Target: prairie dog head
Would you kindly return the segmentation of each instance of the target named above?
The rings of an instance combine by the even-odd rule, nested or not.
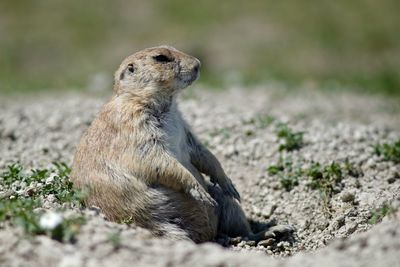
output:
[[[142,50],[126,58],[121,64],[115,75],[115,80],[114,89],[116,93],[129,92],[140,94],[151,94],[172,95],[194,82],[199,77],[200,65],[200,61],[196,58],[179,51],[173,47],[167,46],[160,46]]]

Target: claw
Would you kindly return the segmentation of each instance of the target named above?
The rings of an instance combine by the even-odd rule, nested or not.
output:
[[[294,226],[288,225],[277,225],[269,228],[256,234],[255,236],[257,241],[259,245],[265,246],[269,246],[280,241],[284,240],[288,241],[293,240],[292,234],[295,230]]]
[[[232,197],[236,199],[240,202],[240,195],[232,183],[229,184],[223,187],[224,194]]]
[[[272,231],[269,231],[265,232],[264,238],[266,239],[275,238],[276,236],[276,234]]]
[[[293,226],[289,225],[277,225],[270,228],[265,232],[264,237],[265,239],[272,238],[276,238],[277,236],[281,236],[287,234],[292,234],[295,230],[295,228]]]
[[[194,188],[189,191],[189,192],[192,197],[196,200],[200,201],[212,206],[217,206],[217,202],[204,190],[202,190],[198,188]]]

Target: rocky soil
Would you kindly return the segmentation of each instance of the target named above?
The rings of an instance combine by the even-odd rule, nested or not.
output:
[[[304,88],[294,91],[288,91],[277,83],[250,90],[234,89],[218,92],[212,92],[195,88],[185,92],[180,101],[182,113],[199,137],[217,156],[242,195],[242,204],[249,218],[255,222],[291,224],[297,231],[290,237],[263,244],[256,244],[244,240],[224,248],[216,243],[196,244],[152,238],[146,230],[131,226],[106,221],[97,209],[82,209],[69,205],[62,213],[64,217],[79,213],[87,218],[73,243],[61,243],[44,234],[28,238],[19,227],[4,223],[0,224],[0,266],[125,266],[134,264],[140,266],[242,266],[252,264],[256,266],[391,266],[400,266],[400,164],[376,154],[374,147],[379,144],[396,142],[400,137],[400,106],[395,100],[340,92],[322,92]],[[71,94],[22,98],[4,98],[0,100],[0,170],[5,170],[8,165],[17,162],[26,168],[48,168],[53,161],[71,164],[74,149],[82,133],[88,126],[107,98],[76,93]],[[19,191],[1,184],[0,197],[5,199],[22,193],[29,185],[19,185]],[[60,206],[47,197],[42,210],[54,210]],[[293,138],[296,144],[292,149],[288,144]],[[283,128],[286,135],[279,133]]]

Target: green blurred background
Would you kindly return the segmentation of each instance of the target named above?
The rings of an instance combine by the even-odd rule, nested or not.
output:
[[[86,89],[111,86],[113,72],[124,57],[140,49],[161,44],[169,44],[200,58],[203,64],[202,77],[200,81],[209,87],[222,88],[233,84],[252,85],[278,81],[289,85],[310,84],[320,88],[344,88],[382,94],[400,95],[400,0],[305,0],[289,1],[263,0],[241,1],[237,0],[221,1],[156,0],[152,1],[104,0],[93,1],[57,0],[1,0],[0,5],[0,92],[7,93],[45,90]]]

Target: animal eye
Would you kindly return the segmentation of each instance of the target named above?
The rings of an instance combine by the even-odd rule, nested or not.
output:
[[[158,62],[164,63],[167,62],[171,62],[172,60],[172,59],[164,55],[160,54],[161,55],[153,56],[153,58]]]
[[[133,64],[129,64],[127,68],[127,69],[130,73],[134,73],[134,68]]]

